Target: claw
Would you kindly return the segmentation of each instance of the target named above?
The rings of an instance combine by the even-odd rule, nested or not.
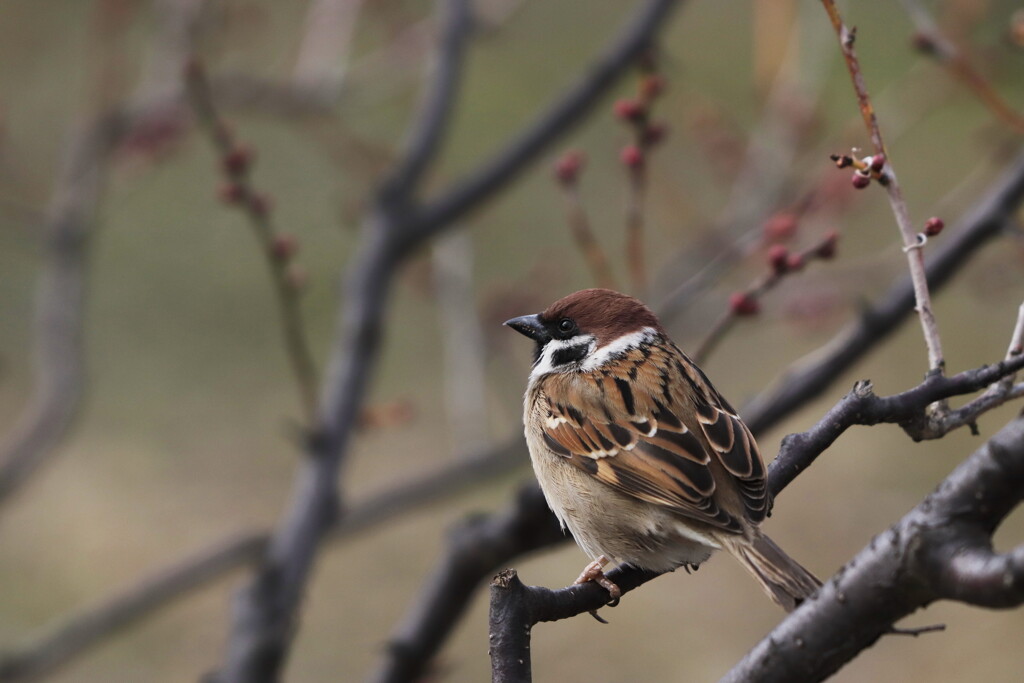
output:
[[[622,593],[621,589],[604,574],[603,569],[610,561],[606,556],[602,555],[585,567],[583,571],[575,581],[574,585],[588,582],[592,582],[596,583],[602,587],[609,593],[610,599],[607,605],[612,606],[617,605],[621,597]],[[604,621],[599,617],[599,621]]]

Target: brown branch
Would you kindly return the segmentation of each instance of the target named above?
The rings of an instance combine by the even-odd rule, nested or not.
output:
[[[317,373],[310,349],[301,310],[302,272],[294,262],[295,238],[279,232],[272,223],[270,200],[266,194],[256,190],[251,180],[252,151],[237,142],[215,107],[212,90],[202,65],[194,61],[186,68],[186,84],[190,102],[199,122],[219,156],[226,183],[222,190],[222,198],[243,210],[269,269],[278,305],[285,347],[307,421],[312,421],[316,409]]]
[[[914,288],[912,282],[903,280],[896,283],[876,302],[862,311],[858,319],[844,328],[819,350],[786,370],[773,388],[764,391],[749,403],[743,411],[745,419],[753,431],[758,432],[776,423],[792,411],[816,398],[843,372],[894,332],[914,306]],[[938,290],[983,246],[1013,224],[1015,212],[1024,198],[1024,154],[1019,154],[1001,175],[987,195],[975,204],[955,227],[946,229],[948,234],[931,256],[926,266],[927,277],[931,287]]]
[[[916,33],[914,40],[916,46],[922,53],[931,57],[949,71],[950,75],[970,90],[993,115],[1018,133],[1024,133],[1024,115],[1014,110],[972,63],[968,56],[951,41],[944,36],[928,11],[918,0],[901,0],[904,9],[914,25]]]
[[[884,144],[880,128],[865,85],[863,76],[854,46],[856,32],[845,25],[833,0],[822,0],[822,4],[828,14],[839,39],[840,47],[850,75],[865,125],[871,139],[875,154],[874,160],[880,160],[879,181],[886,189],[891,207],[901,234],[915,295],[915,307],[918,313],[928,351],[929,369],[942,372],[945,363],[936,321],[933,313],[925,270],[922,250],[918,244],[917,233],[911,222],[901,189]]]
[[[729,305],[712,325],[701,341],[696,344],[691,356],[698,365],[705,363],[708,357],[740,317],[755,315],[760,312],[760,300],[768,292],[775,288],[784,277],[800,271],[812,260],[829,259],[834,257],[839,234],[831,230],[815,244],[801,251],[791,253],[780,245],[773,246],[768,254],[769,270],[757,278],[745,289],[732,295]]]

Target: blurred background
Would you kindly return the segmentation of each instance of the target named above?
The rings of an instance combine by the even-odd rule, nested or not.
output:
[[[272,528],[286,506],[301,455],[294,436],[303,416],[285,355],[271,277],[246,217],[223,200],[218,154],[181,102],[124,135],[95,175],[100,201],[87,238],[83,400],[72,427],[49,461],[0,508],[0,652],[31,644],[66,618],[235,533]],[[438,18],[430,2],[46,0],[0,2],[0,434],[12,430],[32,394],[35,290],[44,265],[46,216],[63,201],[60,169],[78,130],[116,104],[180,86],[183,41],[189,40],[208,73],[224,79],[307,82],[323,99],[300,105],[239,97],[221,111],[234,136],[256,150],[252,184],[269,195],[273,226],[298,242],[292,273],[314,357],[322,368],[334,333],[338,295],[373,188],[397,153],[434,52]],[[763,298],[760,315],[740,320],[703,366],[730,402],[742,407],[793,362],[820,346],[906,269],[891,211],[880,188],[857,191],[827,156],[869,146],[831,26],[818,1],[694,1],[682,5],[662,34],[656,67],[666,86],[652,110],[668,134],[649,154],[643,205],[650,303],[677,302],[668,328],[684,350],[697,345],[736,292],[763,273],[768,240],[802,249],[833,228],[841,234],[837,259],[813,263]],[[470,218],[408,260],[393,289],[381,362],[342,480],[351,504],[516,436],[530,359],[529,343],[499,326],[507,317],[539,311],[560,295],[596,284],[566,224],[566,196],[551,168],[566,149],[585,153],[578,198],[621,286],[630,289],[623,234],[631,187],[619,153],[632,134],[613,112],[614,99],[636,96],[640,75],[636,71],[551,154]],[[1021,134],[920,49],[919,32],[900,3],[846,3],[864,72],[915,225],[936,214],[951,225],[983,195],[1021,146]],[[586,617],[536,627],[532,641],[536,680],[717,680],[782,616],[736,563],[716,557],[697,574],[663,576],[604,612],[608,627]],[[295,681],[359,680],[373,671],[393,630],[446,549],[446,530],[469,514],[499,510],[531,475],[524,448],[521,467],[323,549],[312,578],[286,678]],[[425,188],[428,196],[472,169],[572,83],[628,17],[634,2],[481,0],[450,136]],[[1009,405],[980,420],[981,439],[962,429],[937,442],[913,443],[894,425],[851,430],[780,497],[766,529],[790,554],[825,578],[914,505],[1019,408]],[[250,574],[239,568],[93,647],[47,678],[54,681],[193,681],[219,664],[227,638],[231,595]],[[838,674],[835,681],[1017,681],[1024,669],[1024,611],[983,611],[945,602],[909,619],[913,625],[947,622],[947,631],[918,638],[885,638]],[[1024,292],[1024,244],[1010,235],[991,244],[937,297],[936,310],[950,371],[1001,360]],[[920,3],[1014,112],[1024,111],[1024,17],[1016,0],[950,0]],[[820,399],[759,439],[768,460],[785,434],[809,428],[857,379],[870,378],[883,395],[917,385],[928,366],[919,326],[911,319]],[[441,655],[436,680],[479,681],[489,677],[485,590]],[[571,582],[585,562],[581,551],[569,544],[515,563],[525,582],[557,588]],[[729,266],[683,300],[671,293],[722,253]],[[1018,511],[998,532],[999,549],[1024,543],[1024,517]],[[195,9],[189,31],[175,23]]]

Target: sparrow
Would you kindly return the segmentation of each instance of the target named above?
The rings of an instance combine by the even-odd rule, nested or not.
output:
[[[575,582],[594,581],[608,590],[613,605],[622,592],[602,571],[611,562],[659,572],[698,567],[716,550],[725,549],[749,571],[772,600],[789,612],[818,589],[821,583],[758,528],[773,503],[766,487],[766,471],[755,440],[746,425],[697,365],[674,344],[653,312],[638,299],[607,289],[585,289],[558,300],[541,313],[513,318],[503,324],[536,341],[535,356],[524,399],[524,426],[533,468],[551,510],[592,561]]]

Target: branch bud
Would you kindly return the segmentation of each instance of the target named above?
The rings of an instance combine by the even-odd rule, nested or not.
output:
[[[732,313],[737,316],[747,316],[756,315],[760,310],[760,305],[756,298],[747,292],[734,292],[729,299],[729,306]]]

